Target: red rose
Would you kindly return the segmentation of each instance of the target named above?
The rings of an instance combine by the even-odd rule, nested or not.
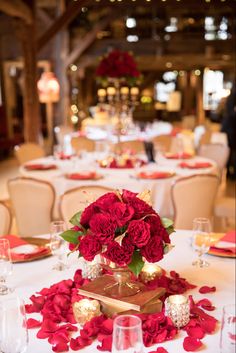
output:
[[[117,242],[113,241],[108,245],[107,249],[103,254],[104,257],[110,260],[119,266],[123,266],[128,264],[131,262],[132,258],[132,254],[126,252],[124,247],[119,245]]]
[[[124,248],[125,252],[126,253],[130,254],[131,257],[132,255],[135,247],[134,246],[131,242],[129,238],[130,237],[124,237],[122,240],[122,247]]]
[[[102,248],[102,247],[98,239],[95,237],[91,235],[87,235],[80,240],[79,250],[83,257],[88,261],[92,261],[97,254],[101,252]]]
[[[117,195],[113,192],[110,192],[103,195],[96,200],[95,202],[96,208],[97,206],[100,210],[105,211],[105,212],[110,210],[111,205],[115,203],[115,202],[119,202],[119,199]]]
[[[155,216],[146,217],[145,220],[150,226],[151,237],[156,235],[162,238],[165,243],[170,243],[170,240],[168,232],[166,230],[162,224],[160,216],[157,214],[155,214]]]
[[[163,243],[162,239],[158,236],[153,236],[155,237],[151,237],[148,243],[141,249],[141,253],[145,258],[148,262],[156,262],[160,261],[163,257],[164,251],[163,247]]]
[[[152,207],[150,206],[145,202],[137,197],[136,198],[136,194],[128,191],[127,190],[123,190],[122,198],[124,202],[131,206],[134,209],[135,213],[133,218],[138,219],[139,219],[146,215],[151,214],[156,214],[156,213]]]
[[[95,203],[93,203],[86,207],[81,215],[81,217],[80,221],[81,225],[88,229],[89,225],[89,224],[91,217],[99,211],[98,208]]]
[[[107,244],[114,239],[115,234],[116,224],[113,218],[109,214],[105,214],[99,213],[100,214],[95,214],[90,221],[89,226],[90,224],[90,229],[94,236],[96,236],[102,244]]]
[[[111,205],[110,206],[109,213],[112,215],[116,222],[118,227],[122,227],[126,225],[129,220],[131,220],[134,213],[134,209],[130,206],[121,202],[116,202]]]
[[[131,221],[128,227],[127,232],[132,244],[140,248],[146,245],[148,242],[150,238],[150,225],[142,220],[134,220],[132,221]]]

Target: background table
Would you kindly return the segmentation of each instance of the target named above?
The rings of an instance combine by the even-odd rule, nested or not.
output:
[[[195,300],[206,298],[210,299],[217,309],[210,313],[221,322],[222,310],[223,306],[227,304],[233,304],[235,300],[234,292],[235,288],[235,272],[234,259],[217,257],[209,255],[205,255],[210,265],[208,268],[198,269],[191,265],[192,261],[196,258],[196,254],[190,246],[191,235],[191,231],[179,230],[171,235],[172,241],[175,246],[172,251],[167,254],[158,264],[167,271],[174,270],[190,282],[198,286],[198,288],[187,292],[185,295],[193,294]],[[10,279],[10,283],[16,287],[16,293],[29,304],[28,298],[33,294],[45,287],[47,287],[63,279],[73,278],[74,271],[82,265],[77,258],[70,257],[71,268],[62,272],[51,270],[56,259],[51,257],[40,260],[26,263],[14,264],[13,273]],[[41,340],[36,338],[37,328],[29,330],[30,341],[27,353],[52,353],[51,347],[46,340]],[[211,335],[206,335],[202,340],[205,347],[200,351],[203,353],[214,353],[219,352],[220,326],[216,333]],[[186,335],[182,330],[174,340],[159,344],[167,349],[169,353],[179,353],[184,352],[183,345],[183,340]],[[197,291],[202,285],[216,286],[216,292],[202,295]],[[97,341],[90,346],[79,351],[82,353],[92,353],[96,352]],[[145,352],[155,351],[158,345],[144,349]],[[38,318],[40,317],[36,314],[28,316]],[[0,300],[4,300],[3,296]]]
[[[197,156],[185,161],[191,163],[200,162],[198,161],[209,162],[212,164],[210,168],[196,169],[189,169],[177,167],[181,160],[176,160],[167,159],[162,156],[157,156],[157,163],[150,163],[139,170],[150,170],[169,171],[175,173],[174,177],[163,179],[157,179],[153,180],[147,179],[136,179],[137,170],[133,169],[121,169],[99,168],[95,162],[96,158],[96,154],[92,153],[87,153],[83,159],[72,160],[54,160],[50,157],[31,161],[30,164],[39,163],[52,163],[57,165],[59,169],[46,171],[27,171],[24,167],[20,167],[20,173],[22,176],[31,177],[51,182],[55,189],[57,197],[55,207],[54,216],[58,217],[58,199],[64,192],[79,186],[88,185],[101,185],[116,189],[127,189],[136,192],[140,192],[147,189],[151,190],[153,208],[162,216],[173,216],[173,208],[170,195],[172,184],[178,179],[185,176],[189,176],[195,174],[218,174],[218,170],[215,162],[205,158]],[[65,174],[83,170],[94,170],[104,177],[98,180],[70,180],[65,178]]]

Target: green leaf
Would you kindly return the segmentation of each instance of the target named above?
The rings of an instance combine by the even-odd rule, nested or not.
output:
[[[173,220],[166,218],[162,217],[164,218],[161,218],[162,225],[166,228],[170,228],[168,227],[173,226],[174,223]]]
[[[137,276],[139,275],[144,265],[144,260],[143,262],[142,257],[139,251],[134,251],[131,262],[128,266],[131,271]]]
[[[83,211],[81,211],[77,212],[70,220],[70,223],[74,225],[81,226],[80,221],[81,215]]]
[[[166,230],[169,235],[174,232],[175,232],[175,230],[172,224],[171,227],[170,225],[167,229],[166,227]]]
[[[59,235],[66,241],[71,243],[76,244],[78,243],[78,237],[83,235],[83,232],[79,232],[74,230],[68,230],[64,232]]]

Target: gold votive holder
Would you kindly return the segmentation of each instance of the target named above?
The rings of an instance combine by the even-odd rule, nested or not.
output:
[[[76,322],[77,322],[82,325],[93,318],[100,315],[101,313],[100,308],[100,304],[97,300],[81,299],[80,301],[76,302],[74,302],[72,306],[73,310],[73,312]]]
[[[141,272],[140,274],[140,278],[142,282],[146,283],[150,281],[155,279],[156,278],[161,276],[163,271],[162,268],[155,264],[151,263],[146,263],[143,267]]]
[[[185,326],[189,321],[190,319],[190,304],[188,298],[183,295],[170,295],[165,301],[165,312],[166,316],[170,317],[174,325],[178,328]]]

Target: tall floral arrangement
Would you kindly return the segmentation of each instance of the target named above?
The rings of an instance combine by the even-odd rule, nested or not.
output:
[[[96,75],[99,81],[103,83],[107,83],[111,79],[118,79],[122,82],[132,85],[137,84],[141,78],[141,74],[137,68],[137,64],[135,61],[133,56],[128,52],[117,50],[113,50],[102,58],[96,70]]]
[[[145,261],[150,262],[157,262],[161,260],[170,247],[170,240],[169,235],[173,230],[173,222],[166,219],[161,219],[155,210],[145,201],[147,193],[138,194],[125,190],[122,192],[110,192],[100,197],[81,212],[76,213],[70,221],[74,228],[64,232],[61,236],[70,243],[70,250],[77,251],[86,261],[92,261],[96,255],[100,254],[120,267],[127,266],[136,276],[140,273]]]

